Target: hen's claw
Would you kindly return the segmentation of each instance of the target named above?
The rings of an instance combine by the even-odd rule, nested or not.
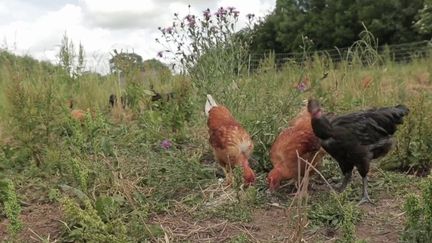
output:
[[[375,206],[377,205],[368,197],[370,196],[363,196],[361,200],[358,202],[357,206],[359,206],[365,203],[369,203]]]

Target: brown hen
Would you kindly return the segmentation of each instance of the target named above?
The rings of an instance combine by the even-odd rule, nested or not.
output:
[[[86,113],[90,112],[92,117],[94,118],[95,117],[95,113],[89,109],[87,109],[87,112],[83,110],[79,109],[74,109],[74,101],[71,99],[68,100],[70,110],[72,111],[70,112],[72,119],[73,119],[82,123],[85,121]]]
[[[298,163],[297,150],[300,157],[310,162],[312,162],[315,168],[321,161],[325,153],[321,148],[319,139],[314,135],[311,124],[311,115],[304,109],[299,115],[290,122],[290,127],[289,127],[282,131],[276,139],[271,148],[270,155],[271,161],[274,167],[267,176],[267,180],[270,190],[275,191],[280,185],[281,180],[288,180],[298,177]],[[302,161],[300,165],[300,173],[303,177],[306,167],[306,163]],[[318,153],[314,160],[314,156],[318,152]]]
[[[246,185],[252,184],[255,180],[255,173],[251,168],[248,161],[252,153],[254,146],[250,136],[247,132],[235,119],[227,108],[221,105],[217,105],[211,95],[207,95],[207,101],[205,107],[206,114],[208,117],[207,123],[209,131],[209,141],[212,148],[216,160],[223,169],[226,177],[226,184],[229,185],[233,182],[233,176],[232,169],[237,166],[242,166],[243,170],[243,177]]]

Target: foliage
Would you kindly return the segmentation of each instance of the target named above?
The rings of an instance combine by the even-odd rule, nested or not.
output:
[[[175,13],[172,26],[165,28],[158,27],[161,32],[161,38],[155,39],[166,49],[158,53],[159,57],[167,57],[174,65],[180,65],[180,70],[188,72],[193,77],[194,85],[201,90],[214,93],[220,92],[220,88],[226,86],[227,78],[240,73],[244,68],[249,41],[236,34],[236,30],[240,12],[233,7],[225,8],[221,7],[213,13],[208,9],[204,11],[201,17],[189,14],[183,17]],[[253,15],[248,15],[249,22],[253,20]]]
[[[150,163],[147,174],[142,180],[140,185],[147,188],[151,188],[153,192],[151,204],[155,206],[155,208],[161,210],[168,209],[169,204],[175,199],[185,197],[187,192],[191,189],[199,187],[205,184],[205,182],[210,180],[210,170],[203,170],[199,165],[197,158],[193,157],[189,158],[179,150],[174,158],[174,151],[170,151],[168,150],[162,157],[159,163]]]
[[[127,95],[133,106],[115,111],[108,107],[108,98],[117,83],[116,75],[83,74],[70,84],[65,71],[57,67],[7,53],[0,54],[0,145],[0,176],[13,178],[17,193],[30,204],[61,203],[64,214],[60,219],[67,226],[58,241],[155,241],[195,241],[171,229],[183,223],[179,218],[186,219],[197,215],[207,223],[226,219],[227,226],[256,220],[254,208],[266,208],[272,197],[264,194],[267,187],[265,180],[266,174],[272,167],[267,153],[277,135],[304,106],[303,101],[310,97],[318,97],[327,111],[341,113],[376,106],[385,106],[405,103],[412,111],[397,133],[398,144],[389,161],[400,166],[399,161],[427,164],[430,115],[427,111],[431,98],[427,92],[418,92],[430,88],[430,57],[414,59],[412,63],[383,62],[376,54],[374,39],[365,30],[363,39],[355,43],[343,62],[335,64],[324,57],[313,56],[300,63],[291,62],[279,67],[273,55],[262,61],[254,73],[239,75],[235,72],[225,73],[227,78],[222,81],[217,81],[211,72],[202,72],[203,80],[196,80],[196,76],[180,75],[167,75],[163,82],[156,76],[154,85],[158,92],[173,92],[173,98],[152,102],[146,86],[138,76],[139,68],[125,70]],[[218,183],[218,168],[214,162],[208,142],[206,119],[203,113],[204,89],[219,90],[214,96],[218,103],[226,105],[237,119],[252,135],[255,147],[250,163],[257,175],[257,184],[245,189],[242,185],[241,168],[236,168],[234,188],[226,189]],[[308,214],[313,226],[327,226],[338,229],[343,240],[353,241],[355,225],[359,219],[359,213],[345,193],[335,197],[319,190],[319,198],[310,197]],[[408,177],[402,176],[371,183],[372,190],[396,191],[393,182],[417,182]],[[73,120],[65,103],[70,98],[76,99],[76,109],[90,110],[83,122]],[[332,160],[333,167],[322,170],[327,176],[339,175],[339,170]],[[145,70],[147,65],[166,71],[160,63],[143,61]],[[220,87],[206,86],[210,80],[226,83]],[[114,111],[131,118],[117,121]],[[362,83],[365,77],[371,77],[372,83],[367,88]],[[310,48],[310,43],[305,37],[302,41],[303,50]],[[208,69],[219,60],[209,60],[220,56],[209,56]],[[166,217],[174,222],[157,222],[159,216]],[[240,242],[248,240],[243,234],[232,240]],[[192,83],[204,85],[201,90],[194,89]],[[214,196],[229,193],[227,198]],[[217,206],[208,208],[215,201]]]
[[[143,64],[144,70],[153,70],[157,72],[167,73],[168,71],[170,74],[170,69],[164,64],[158,60],[153,58],[154,59],[149,59],[144,61]]]
[[[425,34],[431,34],[432,32],[432,1],[428,0],[425,0],[423,8],[419,11],[418,15],[418,19],[415,23],[414,26],[416,30],[420,33]]]
[[[348,194],[349,193],[345,192],[339,195],[334,194],[330,194],[324,195],[323,201],[327,202],[324,204],[318,204],[312,205],[308,218],[315,224],[320,224],[328,226],[335,228],[337,227],[341,227],[345,230],[350,231],[352,230],[350,225],[352,225],[359,221],[360,217],[360,213],[348,200]]]
[[[78,53],[76,53],[75,46],[73,42],[69,38],[65,32],[63,37],[58,56],[60,65],[65,71],[68,74],[72,77],[75,78],[79,76],[83,73],[85,66],[85,58],[84,47],[80,42],[79,46]]]
[[[136,70],[141,70],[143,66],[143,60],[141,56],[133,52],[131,53],[127,52],[123,52],[123,50],[122,49],[119,53],[115,48],[113,51],[114,54],[111,54],[111,59],[109,59],[109,62],[111,73],[121,73],[125,74],[129,72],[132,72]]]
[[[6,111],[8,115],[6,123],[9,129],[14,132],[15,139],[20,145],[22,151],[27,151],[27,155],[35,161],[37,165],[41,165],[43,154],[46,148],[56,142],[56,135],[58,126],[61,121],[58,118],[63,115],[63,110],[57,95],[56,90],[60,89],[59,84],[55,82],[51,77],[44,77],[43,80],[37,80],[39,74],[43,73],[43,69],[35,69],[32,76],[28,73],[18,73],[12,78],[15,82],[11,82],[6,85]]]
[[[97,211],[87,199],[83,203],[85,208],[82,208],[69,198],[62,199],[62,203],[66,216],[70,221],[68,227],[70,231],[68,234],[67,239],[74,241],[79,240],[96,242],[101,241],[105,242],[109,241],[122,242],[127,242],[126,226],[118,225],[118,220],[114,220],[106,223],[102,221]]]
[[[431,104],[431,100],[427,93],[421,92],[416,99],[409,105],[410,113],[405,119],[404,123],[401,127],[397,137],[398,143],[394,152],[390,158],[383,164],[384,168],[393,169],[401,169],[417,175],[423,176],[428,174],[432,167],[432,156],[429,151],[432,151],[432,125],[431,123],[432,117],[429,112],[425,112]]]
[[[21,210],[21,207],[17,198],[15,187],[12,181],[8,179],[2,179],[0,182],[0,201],[3,205],[5,214],[9,221],[9,224],[7,225],[9,233],[13,236],[20,232],[23,225],[19,218]]]
[[[429,177],[423,184],[421,197],[411,194],[407,198],[404,206],[407,216],[407,221],[405,224],[405,229],[402,235],[401,242],[430,242],[432,239],[432,178]]]
[[[250,240],[248,236],[244,233],[243,233],[241,234],[240,234],[229,240],[231,241],[228,242],[233,243],[245,243],[250,242]]]
[[[387,1],[372,1],[335,0],[323,1],[305,0],[301,1],[285,0],[277,0],[276,9],[262,22],[256,26],[252,48],[252,52],[261,53],[268,50],[273,50],[277,52],[294,52],[301,51],[302,37],[306,36],[313,41],[316,50],[350,46],[358,37],[363,28],[363,24],[374,34],[381,44],[395,44],[427,39],[431,37],[430,32],[416,33],[412,25],[423,5],[424,0],[408,1],[397,0]],[[423,21],[427,21],[427,10],[422,10],[424,16],[417,25],[422,26]]]

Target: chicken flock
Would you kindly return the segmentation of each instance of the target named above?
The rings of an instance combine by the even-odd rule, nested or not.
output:
[[[367,176],[371,160],[384,156],[390,151],[395,142],[393,137],[398,125],[403,124],[403,118],[409,113],[409,109],[403,105],[391,107],[376,108],[345,114],[339,116],[325,113],[316,99],[309,99],[306,106],[301,111],[276,138],[270,150],[270,158],[273,168],[267,176],[267,181],[270,191],[277,190],[282,180],[291,180],[304,175],[307,163],[317,168],[327,152],[338,163],[343,175],[342,183],[337,189],[342,192],[351,180],[353,167],[356,167],[363,181],[363,194],[359,204],[367,202],[372,203],[368,193],[368,181]],[[225,106],[217,104],[211,95],[207,95],[205,107],[210,144],[215,158],[225,173],[227,185],[231,185],[233,178],[232,169],[241,165],[245,185],[250,185],[255,182],[256,176],[249,163],[254,147],[251,137]]]

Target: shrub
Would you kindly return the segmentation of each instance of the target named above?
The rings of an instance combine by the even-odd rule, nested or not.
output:
[[[404,231],[401,238],[401,242],[415,242],[424,243],[432,241],[432,179],[430,176],[423,184],[421,197],[412,194],[408,196],[405,203],[404,208],[407,218]]]
[[[69,198],[64,198],[61,200],[68,223],[68,230],[66,238],[67,240],[78,241],[103,242],[127,242],[127,231],[124,225],[120,224],[119,220],[113,220],[105,223],[98,214],[98,212],[93,206],[89,200],[82,201],[84,205],[82,209],[76,202]]]
[[[17,196],[14,185],[12,181],[7,179],[3,179],[5,180],[0,180],[0,202],[2,202],[6,216],[9,219],[8,230],[11,235],[14,236],[22,229],[22,223],[19,217],[21,209]]]
[[[319,204],[314,204],[311,209],[308,213],[308,218],[315,224],[322,225],[334,228],[340,228],[342,232],[342,238],[339,240],[342,242],[355,242],[356,238],[355,232],[355,225],[360,219],[360,213],[357,207],[348,201],[348,192],[345,192],[339,195],[335,194],[328,194],[324,200],[327,203]]]
[[[413,101],[409,104],[410,114],[404,119],[404,123],[398,130],[397,139],[398,143],[394,152],[383,164],[383,168],[403,170],[421,176],[427,175],[430,171],[432,167],[432,154],[429,152],[432,151],[432,116],[430,112],[426,112],[432,103],[426,94],[422,93]]]
[[[60,84],[55,82],[51,76],[43,77],[43,70],[41,66],[35,70],[33,76],[17,68],[15,76],[6,85],[6,101],[5,108],[7,112],[5,125],[17,144],[19,149],[26,152],[36,163],[40,167],[47,147],[57,142],[57,136],[63,114],[63,107],[61,103],[57,92],[60,88]]]
[[[226,85],[230,82],[233,75],[237,75],[242,72],[245,67],[246,57],[250,40],[242,38],[241,34],[236,33],[236,27],[240,15],[239,11],[232,7],[226,8],[221,7],[212,13],[210,9],[204,10],[201,17],[189,14],[183,17],[175,13],[172,26],[164,28],[159,27],[162,37],[155,40],[161,44],[165,50],[160,52],[159,57],[165,57],[169,59],[174,63],[181,66],[179,68],[188,73],[192,76],[194,84],[200,91],[215,93],[220,93]],[[253,22],[253,15],[248,15],[249,23]]]

